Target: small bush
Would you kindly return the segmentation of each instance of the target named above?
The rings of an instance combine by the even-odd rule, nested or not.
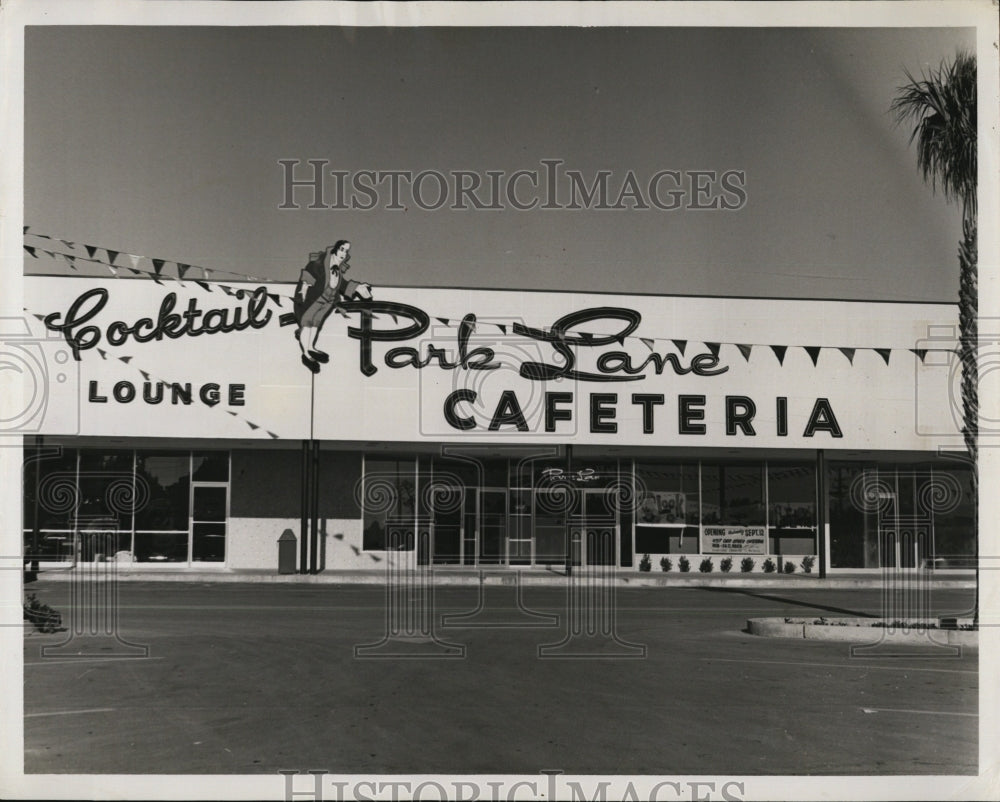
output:
[[[23,619],[28,621],[36,627],[40,632],[49,633],[60,631],[62,622],[61,614],[53,608],[37,599],[36,594],[28,594],[23,605]]]
[[[811,556],[805,556],[801,562],[801,566],[804,573],[811,573],[815,561],[815,557],[810,555]]]
[[[740,568],[741,572],[746,573],[752,572],[755,566],[755,562],[751,557],[746,557],[741,560]]]
[[[704,558],[701,562],[699,566],[699,571],[703,573],[708,573],[712,572],[713,568],[713,562],[711,558]]]
[[[765,573],[773,573],[776,569],[776,565],[771,558],[767,558],[764,562],[762,567]]]
[[[644,554],[639,564],[639,571],[643,572],[647,572],[651,571],[651,562],[649,554]]]
[[[731,572],[733,561],[731,557],[726,557],[720,561],[720,570],[725,573]]]
[[[784,563],[784,572],[787,574],[791,574],[795,572],[796,567],[794,563],[789,561]]]
[[[660,567],[663,572],[668,572],[672,570],[673,565],[671,560],[666,557],[662,557],[660,561]]]
[[[682,572],[690,572],[690,562],[686,556],[681,556],[678,562],[679,570]]]

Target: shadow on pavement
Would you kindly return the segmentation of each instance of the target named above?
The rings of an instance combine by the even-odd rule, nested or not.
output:
[[[876,618],[880,616],[865,612],[826,604],[802,601],[792,598],[740,588],[706,587],[701,589],[708,592],[745,595],[750,597],[782,603],[854,617]]]

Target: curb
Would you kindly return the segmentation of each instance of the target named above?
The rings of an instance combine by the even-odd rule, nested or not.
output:
[[[111,574],[101,571],[78,571],[67,568],[43,570],[37,574],[37,582],[66,582],[74,579],[88,581],[108,580],[112,574],[115,580],[125,582],[222,583],[366,586],[386,584],[386,570],[328,571],[316,574],[280,574],[269,571],[218,570],[193,572],[187,571],[116,570]],[[895,586],[883,576],[855,577],[782,576],[778,577],[720,576],[651,575],[641,572],[577,571],[572,578],[587,585],[629,588],[690,588],[800,590],[849,589],[883,589]],[[436,586],[521,585],[536,587],[568,587],[572,580],[563,573],[534,569],[519,569],[461,571],[439,569],[426,572]],[[930,589],[975,589],[975,578],[956,577],[947,579],[922,579],[922,587]],[[913,581],[903,576],[898,581],[899,587],[909,587]],[[416,577],[424,572],[414,571]]]
[[[961,646],[969,648],[979,648],[979,634],[977,630],[954,629],[940,629],[938,619],[910,619],[901,626],[873,626],[874,622],[879,621],[884,623],[886,619],[834,617],[822,619],[827,623],[817,624],[815,618],[756,618],[747,620],[747,631],[751,634],[763,637],[805,639],[844,642],[867,646],[884,643],[889,644],[921,644],[929,646]],[[971,624],[971,619],[957,619],[956,625]]]

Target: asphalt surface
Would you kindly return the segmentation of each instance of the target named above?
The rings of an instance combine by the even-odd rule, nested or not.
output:
[[[571,611],[564,590],[526,587],[521,610],[512,587],[485,587],[485,608],[470,621],[441,618],[475,612],[479,587],[438,589],[430,617],[438,643],[417,637],[385,639],[392,621],[402,622],[404,634],[420,635],[420,620],[387,617],[387,592],[377,587],[289,586],[128,582],[118,587],[117,621],[102,619],[119,638],[76,633],[109,599],[92,596],[73,609],[70,584],[39,581],[27,589],[63,613],[66,632],[25,635],[25,773],[246,774],[321,768],[332,773],[534,773],[548,769],[577,774],[875,775],[976,773],[978,756],[977,651],[955,656],[929,644],[904,657],[883,646],[852,656],[849,643],[759,638],[743,632],[748,617],[879,614],[882,602],[877,590],[617,589],[612,617],[609,597],[578,596]],[[934,590],[930,600],[935,615],[967,615],[972,591]],[[597,612],[594,636],[566,639],[573,622],[587,624],[586,608]],[[406,596],[393,612],[426,610]]]

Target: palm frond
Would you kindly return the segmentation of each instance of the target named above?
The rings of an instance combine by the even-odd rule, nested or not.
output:
[[[946,198],[960,200],[967,215],[974,215],[976,206],[977,159],[976,62],[974,56],[960,51],[953,61],[943,63],[918,79],[904,69],[907,83],[897,89],[897,95],[889,107],[897,125],[912,124],[910,143],[916,143],[918,166],[925,181],[929,180],[935,192],[939,185]]]

